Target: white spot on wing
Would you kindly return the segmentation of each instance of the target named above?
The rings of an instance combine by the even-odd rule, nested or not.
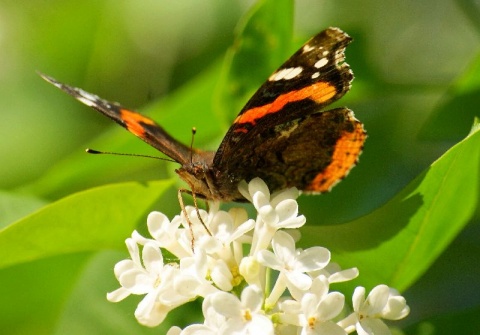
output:
[[[309,45],[305,45],[303,48],[303,49],[302,53],[306,53],[313,50],[314,49],[316,48],[314,47]]]
[[[292,79],[299,75],[303,70],[303,68],[301,67],[296,67],[294,68],[288,68],[282,69],[278,71],[269,77],[269,81],[273,81],[286,80]]]
[[[311,77],[313,79],[315,79],[319,77],[320,75],[320,73],[319,72],[315,72]]]
[[[86,98],[82,96],[79,96],[77,99],[86,105],[90,107],[92,107],[96,106],[95,102]]]
[[[328,59],[324,57],[317,61],[314,65],[315,68],[321,68],[326,65],[328,64]]]
[[[92,94],[80,89],[77,89],[78,97],[76,98],[88,106],[92,107],[96,105],[98,100],[99,100],[99,97],[93,94]]]
[[[301,67],[297,67],[293,69],[288,73],[284,76],[284,80],[285,78],[286,80],[294,78],[300,74],[303,70],[303,68]]]
[[[342,49],[338,49],[335,54],[335,59],[337,67],[338,67],[339,64],[343,62],[345,58],[345,53],[344,55],[345,49],[346,48],[340,48]]]
[[[81,89],[76,88],[75,91],[77,94],[76,98],[83,103],[90,107],[96,107],[100,105],[104,105],[106,107],[110,109],[111,105],[108,101],[102,99],[96,95],[92,94]]]

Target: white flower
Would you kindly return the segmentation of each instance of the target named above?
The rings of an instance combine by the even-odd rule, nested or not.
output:
[[[333,262],[331,262],[326,266],[318,271],[314,271],[309,274],[313,277],[316,277],[322,275],[327,278],[329,283],[336,283],[348,281],[355,279],[359,274],[358,268],[353,268],[342,270],[338,264]]]
[[[409,309],[404,298],[398,295],[397,291],[391,290],[387,285],[377,285],[372,290],[365,299],[365,287],[357,287],[354,292],[352,300],[354,312],[338,324],[351,333],[355,328],[359,335],[391,334],[389,328],[381,319],[399,320],[409,314]]]
[[[182,331],[178,326],[173,326],[167,331],[166,335],[181,335]]]
[[[301,251],[296,250],[293,238],[288,234],[282,231],[278,231],[275,235],[272,241],[273,253],[268,250],[263,250],[259,252],[257,258],[260,263],[272,269],[279,271],[280,274],[270,296],[267,300],[267,306],[274,304],[283,293],[285,287],[304,291],[310,288],[312,281],[311,277],[305,273],[318,270],[326,266],[330,259],[330,252],[326,249],[322,247],[314,247]]]
[[[401,319],[405,317],[410,313],[410,309],[406,302],[405,298],[398,293],[394,288],[390,288],[390,293],[389,298],[385,307],[382,311],[382,318],[390,320],[397,320]]]
[[[342,335],[355,330],[361,335],[377,333],[389,335],[389,329],[380,318],[394,320],[406,316],[409,310],[404,298],[384,284],[374,288],[365,300],[365,288],[357,288],[353,297],[354,313],[336,324],[333,320],[343,310],[344,296],[338,292],[330,292],[330,284],[350,280],[358,276],[358,270],[353,268],[342,271],[339,266],[330,262],[330,251],[318,246],[303,250],[295,246],[301,235],[297,229],[305,223],[305,217],[298,214],[298,192],[295,188],[271,194],[263,181],[255,177],[249,184],[243,183],[239,188],[241,193],[253,203],[258,212],[256,220],[248,219],[245,209],[235,208],[225,211],[220,210],[218,202],[209,203],[209,211],[188,206],[170,221],[165,215],[159,212],[151,212],[147,220],[148,231],[153,238],[144,237],[136,231],[125,241],[131,258],[117,262],[114,271],[121,288],[107,294],[107,299],[115,303],[131,295],[144,295],[135,312],[135,316],[141,324],[152,327],[161,323],[171,310],[200,297],[204,298],[202,308],[205,322],[188,326],[183,329],[171,326],[167,335],[202,335],[259,334],[296,335],[303,334]],[[165,264],[162,254],[164,250],[170,252],[170,263]]]
[[[259,251],[267,248],[273,236],[278,229],[287,228],[298,228],[304,225],[307,219],[302,215],[298,216],[298,205],[295,199],[299,196],[297,188],[292,188],[282,191],[276,193],[271,196],[267,186],[264,181],[258,178],[254,178],[247,184],[243,182],[239,184],[239,192],[254,205],[258,212],[257,222],[255,228],[255,233],[250,254],[253,255]]]
[[[220,334],[222,327],[224,327],[227,320],[225,316],[219,313],[213,308],[212,303],[212,299],[215,295],[208,295],[204,300],[202,305],[202,309],[205,320],[203,324],[194,324],[186,327],[183,331],[175,333],[175,335],[215,335]]]
[[[258,334],[273,335],[274,331],[273,323],[269,318],[265,316],[262,310],[263,294],[261,290],[254,286],[247,286],[242,292],[240,300],[234,295],[230,293],[222,292],[215,293],[212,297],[211,304],[215,311],[225,317],[226,321],[222,329],[218,334],[243,334],[254,335]]]
[[[301,335],[308,334],[341,335],[346,334],[345,330],[331,320],[339,315],[343,308],[344,304],[344,297],[341,293],[335,292],[329,292],[329,284],[327,279],[323,276],[317,277],[312,285],[312,289],[305,293],[298,300],[285,300],[280,305],[280,309],[285,313],[281,316],[283,323],[301,326]]]
[[[179,258],[180,258],[192,255],[191,244],[185,238],[186,230],[178,228],[182,225],[182,220],[181,216],[176,215],[171,222],[163,213],[157,212],[152,212],[148,216],[147,223],[148,230],[151,236],[158,242],[160,247],[169,250],[169,252]],[[137,243],[141,243],[138,237],[137,238]]]
[[[198,248],[206,251],[210,255],[228,262],[232,262],[238,265],[242,259],[243,253],[241,249],[241,244],[252,240],[245,237],[248,232],[254,228],[255,221],[247,218],[246,214],[240,210],[231,210],[230,212],[218,211],[213,215],[209,215],[209,221],[205,223],[208,227],[212,235],[206,234],[202,235],[195,243]],[[239,219],[247,219],[244,221],[240,222]]]
[[[261,279],[264,277],[265,271],[264,267],[259,263],[256,257],[248,256],[243,258],[240,264],[239,271],[242,276],[243,276],[245,281],[250,285],[255,285],[259,287],[263,287],[264,283]]]
[[[207,230],[213,217],[214,217],[218,210],[217,203],[213,202],[212,205],[213,205],[209,212],[202,209],[196,208],[192,206],[185,206],[184,211],[182,210],[180,215],[182,222],[184,228],[187,233],[182,236],[190,246],[190,249],[197,248],[199,245],[199,241],[206,237],[210,237],[210,232]],[[188,215],[188,221],[185,216],[185,212]],[[203,219],[200,222],[199,216]]]
[[[318,296],[314,294],[310,293],[305,294],[301,301],[301,305],[303,314],[301,319],[302,335],[307,334],[323,334],[342,335],[346,334],[345,330],[332,321],[330,321],[342,311],[344,302],[344,296],[337,292],[332,292],[322,296]]]
[[[130,253],[131,260],[124,260],[116,264],[114,271],[117,279],[122,287],[106,295],[109,301],[116,302],[122,300],[131,294],[139,295],[147,294],[138,306],[135,312],[135,316],[140,323],[149,326],[155,326],[161,323],[164,319],[169,311],[178,306],[170,306],[162,305],[159,301],[159,296],[163,293],[172,290],[173,279],[178,271],[178,269],[170,265],[164,265],[163,261],[163,257],[157,245],[151,242],[147,242],[143,248],[141,261],[138,246],[132,239],[127,239],[126,243]]]
[[[174,290],[170,291],[170,298],[173,302],[175,298],[179,294],[186,297],[193,298],[197,296],[205,297],[217,291],[217,290],[207,278],[209,269],[208,266],[208,257],[203,250],[199,250],[191,257],[187,257],[180,260],[180,272],[174,280]]]

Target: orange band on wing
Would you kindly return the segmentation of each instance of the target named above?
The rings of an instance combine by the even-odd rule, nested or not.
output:
[[[361,123],[357,123],[353,132],[344,131],[342,135],[338,140],[336,144],[331,163],[326,168],[323,172],[319,173],[305,189],[306,192],[315,192],[313,193],[327,192],[348,174],[348,173],[355,165],[362,150],[364,142],[366,138],[366,134]]]
[[[318,103],[323,103],[334,97],[337,92],[336,87],[326,82],[318,82],[299,90],[289,92],[278,96],[272,103],[262,106],[249,109],[237,117],[234,123],[237,124],[249,123],[254,125],[258,119],[260,119],[268,114],[275,113],[279,111],[288,103],[304,100],[308,98]]]
[[[145,130],[141,123],[151,125],[155,125],[154,121],[138,113],[130,111],[126,109],[120,109],[120,115],[121,119],[125,124],[128,130],[137,136],[141,137],[145,134]]]

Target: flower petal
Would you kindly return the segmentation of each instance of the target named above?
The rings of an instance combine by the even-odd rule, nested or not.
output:
[[[231,291],[233,287],[232,283],[233,279],[233,275],[225,262],[221,260],[218,260],[211,270],[210,274],[212,279],[215,284],[219,288],[224,291]]]
[[[249,192],[252,196],[253,199],[253,194],[258,193],[258,192],[262,193],[269,198],[270,198],[270,192],[267,185],[266,184],[262,179],[258,178],[254,178],[249,182],[248,187]]]
[[[163,260],[163,256],[160,249],[155,243],[149,242],[144,247],[142,253],[142,257],[145,268],[149,273],[153,273],[157,274],[161,272],[164,265]]]
[[[309,293],[305,293],[301,300],[301,306],[303,313],[307,319],[313,316],[316,316],[317,312],[318,298],[315,294]]]
[[[211,302],[213,307],[217,313],[224,315],[225,317],[238,318],[241,312],[242,307],[239,299],[232,294],[224,292],[218,292],[212,295]]]
[[[154,283],[154,279],[145,272],[134,270],[130,271],[126,271],[119,277],[119,281],[122,286],[127,289],[133,294],[144,294],[149,292],[152,290]]]
[[[281,202],[287,199],[291,199],[294,200],[298,198],[299,194],[299,192],[297,188],[293,187],[288,189],[273,193],[271,196],[271,201],[270,201],[272,206],[275,207]]]
[[[362,322],[357,323],[356,328],[358,335],[391,335],[391,332],[387,325],[381,320],[379,319],[367,318],[361,321]]]
[[[347,333],[344,329],[335,323],[331,321],[326,321],[328,322],[323,322],[316,325],[314,331],[310,333],[307,332],[306,334],[315,334],[342,335],[346,335]]]
[[[388,285],[378,285],[372,289],[367,298],[362,309],[363,313],[370,315],[374,315],[380,313],[384,308],[387,304],[390,292]]]
[[[147,218],[147,224],[148,230],[150,234],[154,239],[159,240],[161,240],[165,231],[167,230],[170,223],[170,221],[165,214],[164,214],[160,212],[154,211],[150,213],[149,214]]]
[[[338,292],[331,292],[324,298],[320,302],[318,309],[318,318],[324,321],[334,319],[338,314],[339,315],[343,308],[345,299],[344,295]]]
[[[298,204],[295,200],[291,199],[287,199],[282,201],[275,207],[275,208],[280,218],[281,221],[286,220],[297,216],[298,214]]]
[[[147,294],[137,307],[135,311],[135,316],[140,324],[147,326],[152,327],[159,325],[165,318],[170,310],[167,306],[158,304],[156,302],[156,294]]]
[[[256,312],[260,310],[263,302],[263,296],[261,290],[255,286],[248,286],[242,291],[241,298],[242,305],[246,308],[250,309],[252,312]]]
[[[358,313],[362,307],[365,301],[365,288],[361,286],[355,288],[352,298],[352,303],[354,311]]]
[[[330,260],[330,253],[328,249],[321,247],[313,247],[307,249],[302,252],[297,256],[296,269],[297,271],[308,272],[314,271],[323,268],[327,265]]]
[[[120,261],[114,266],[114,273],[117,279],[124,273],[128,271],[135,270],[138,268],[138,265],[133,262],[132,260],[128,259]]]
[[[290,284],[295,286],[298,289],[303,290],[307,290],[311,287],[312,281],[311,277],[303,273],[299,272],[291,272],[285,271],[285,276]]]
[[[244,180],[242,180],[238,185],[238,189],[242,196],[244,196],[250,203],[252,202],[252,198],[250,194],[248,189],[248,185],[246,181]]]
[[[272,240],[272,247],[275,254],[279,259],[286,263],[289,263],[293,261],[295,257],[295,243],[292,237],[288,233],[281,231],[277,231],[274,236]]]
[[[409,314],[410,310],[409,306],[406,305],[406,299],[402,296],[391,296],[388,300],[387,306],[385,308],[382,312],[382,317],[385,319],[394,320],[398,320],[403,318]]]
[[[275,254],[268,250],[261,250],[257,255],[257,259],[259,263],[265,266],[278,271],[282,270],[284,266],[284,264]]]
[[[114,291],[107,293],[107,300],[109,300],[111,302],[118,302],[124,299],[130,295],[130,291],[122,287],[120,287],[120,288]]]
[[[255,334],[270,335],[274,335],[274,329],[272,321],[267,317],[262,315],[256,314],[255,314],[250,322],[249,322],[247,327],[248,331],[246,334]]]
[[[133,239],[129,238],[128,237],[125,241],[125,242],[131,258],[134,263],[140,264],[140,252],[137,244]]]
[[[349,268],[351,269],[347,269],[336,272],[329,276],[328,279],[329,283],[336,283],[348,281],[358,277],[359,273],[358,269],[356,268]]]

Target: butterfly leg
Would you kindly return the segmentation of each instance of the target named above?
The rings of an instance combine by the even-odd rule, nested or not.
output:
[[[186,211],[182,195],[182,193],[189,193],[189,190],[183,189],[179,189],[177,195],[180,206],[183,213],[189,226],[189,228],[191,235],[191,247],[193,252],[194,250],[194,241],[195,239],[192,227],[192,224]]]
[[[198,206],[197,201],[196,195],[192,190],[191,194],[193,198],[195,208],[197,215],[198,218],[209,235],[212,236],[212,234],[209,229],[206,225],[201,217]],[[207,205],[208,207],[208,202]]]
[[[201,223],[209,235],[212,236],[212,234],[209,229],[206,225],[201,217],[198,206],[197,199],[195,192],[192,191],[187,189],[179,189],[178,192],[178,198],[182,211],[184,214],[186,218],[188,224],[189,224],[192,236],[192,245],[193,243],[193,239],[194,239],[192,227],[192,223],[186,211],[184,203],[182,194],[185,193],[190,195],[193,197],[194,205],[197,215],[198,218]]]

